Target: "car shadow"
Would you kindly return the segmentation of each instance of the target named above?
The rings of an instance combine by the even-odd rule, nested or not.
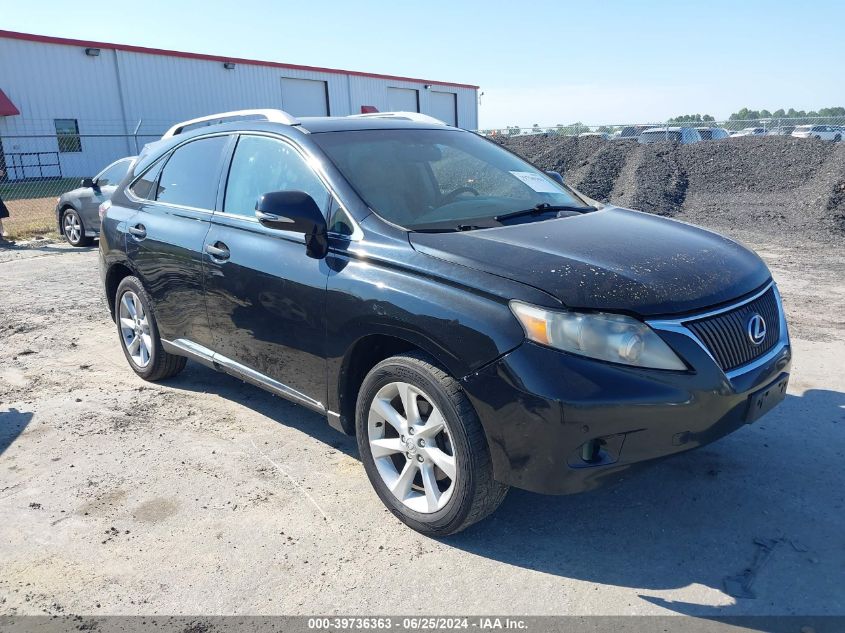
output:
[[[350,456],[359,458],[355,439],[339,432],[329,426],[324,416],[238,379],[195,362],[189,362],[184,371],[175,378],[162,382],[173,388],[199,392],[212,392],[224,398],[235,402],[290,428],[296,429]]]
[[[2,455],[9,447],[21,434],[34,416],[33,412],[22,412],[15,408],[10,408],[6,410],[0,410],[0,455]]]
[[[502,506],[490,518],[456,535],[442,539],[443,544],[495,561],[538,572],[594,583],[636,588],[642,600],[674,612],[708,619],[771,613],[790,592],[799,591],[842,605],[845,589],[831,589],[825,566],[834,574],[845,568],[845,537],[840,526],[844,487],[840,469],[845,443],[845,393],[812,389],[800,396],[789,395],[783,403],[760,421],[708,446],[653,463],[598,491],[572,496],[546,496],[512,489]],[[320,415],[204,366],[189,362],[188,369],[167,384],[178,389],[216,393],[358,459],[356,440],[332,429]],[[667,600],[650,592],[682,589],[698,585],[721,592],[721,606]],[[764,564],[778,558],[783,564]]]
[[[450,546],[515,566],[594,583],[629,587],[648,592],[702,585],[723,592],[725,605],[716,607],[640,593],[642,600],[681,614],[717,618],[783,612],[780,605],[796,594],[805,596],[815,606],[805,613],[819,613],[818,609],[842,608],[845,586],[830,578],[845,570],[845,534],[842,529],[843,475],[837,465],[842,463],[845,434],[845,392],[811,389],[800,396],[791,396],[759,422],[708,446],[653,463],[604,489],[580,495],[547,497],[513,489],[491,519],[445,540]]]
[[[99,249],[98,241],[95,239],[92,245],[72,248],[66,241],[50,241],[45,244],[39,244],[36,242],[28,241],[25,243],[0,239],[0,251],[4,250],[9,251],[34,251],[46,253],[56,253],[87,252]]]

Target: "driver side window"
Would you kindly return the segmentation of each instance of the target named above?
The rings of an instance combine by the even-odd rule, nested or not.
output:
[[[269,192],[299,190],[310,194],[325,216],[328,208],[330,197],[329,192],[300,154],[287,143],[270,137],[245,135],[239,138],[229,171],[223,209],[225,213],[247,217],[254,217],[256,202],[261,195]]]

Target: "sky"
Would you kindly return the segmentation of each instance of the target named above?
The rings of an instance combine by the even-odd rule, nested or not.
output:
[[[253,0],[189,2],[152,0],[112,3],[0,0],[0,29],[57,36],[467,83],[480,86],[479,125],[483,128],[583,122],[590,125],[662,121],[679,114],[700,113],[725,118],[741,108],[810,110],[831,106],[845,106],[845,2],[839,0],[710,2],[660,1],[553,1],[521,2],[433,0],[422,2],[341,1],[279,2]]]

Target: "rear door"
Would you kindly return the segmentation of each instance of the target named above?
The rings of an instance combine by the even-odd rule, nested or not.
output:
[[[182,339],[208,347],[212,344],[203,292],[202,253],[212,214],[217,205],[223,167],[234,137],[223,134],[193,139],[175,148],[166,159],[161,170],[136,214],[128,222],[127,251],[151,296],[161,337],[171,341]]]
[[[245,368],[276,381],[274,388],[315,409],[320,409],[326,396],[325,335],[325,293],[328,271],[325,260],[308,258],[303,234],[265,228],[255,219],[255,205],[261,194],[283,190],[298,190],[310,193],[325,214],[329,206],[329,191],[307,162],[302,152],[290,142],[277,137],[244,133],[237,142],[229,170],[222,208],[213,215],[211,228],[205,240],[205,284],[210,325],[214,339],[213,349],[224,357],[220,362],[233,361]]]

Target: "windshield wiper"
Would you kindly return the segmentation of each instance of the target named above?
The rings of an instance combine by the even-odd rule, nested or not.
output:
[[[538,204],[531,208],[494,216],[494,220],[499,221],[530,215],[537,215],[549,212],[568,211],[585,212],[594,210],[594,207],[582,207],[571,205],[553,205],[544,202]]]
[[[414,228],[410,230],[414,231],[412,232],[427,233],[460,232],[485,228],[495,228],[492,226],[483,226],[464,224],[460,224],[456,226],[440,227]]]

